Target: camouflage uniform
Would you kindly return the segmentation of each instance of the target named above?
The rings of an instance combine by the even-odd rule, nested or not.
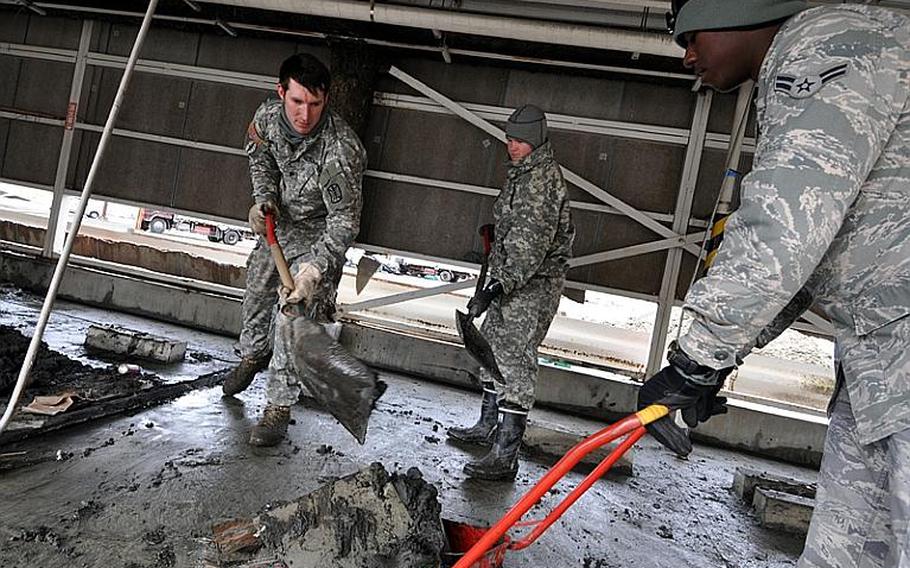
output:
[[[246,149],[249,156],[253,196],[256,203],[271,201],[278,205],[276,234],[294,274],[300,262],[313,262],[323,274],[311,304],[311,313],[317,321],[331,322],[346,252],[358,233],[362,203],[361,182],[366,163],[366,152],[353,130],[335,113],[326,108],[319,125],[298,143],[292,143],[282,131],[279,122],[284,108],[281,99],[269,99],[259,106],[249,127]],[[267,244],[261,238],[247,261],[247,288],[243,302],[244,325],[240,339],[242,356],[254,356],[268,349],[272,316],[277,302],[279,281]],[[300,392],[295,373],[287,367],[287,357],[280,342],[276,342],[270,367],[269,402],[278,405],[294,405]],[[275,321],[276,328],[287,320],[280,315]]]
[[[906,14],[877,7],[847,5],[806,10],[788,20],[776,36],[761,67],[757,105],[759,133],[753,170],[742,182],[741,208],[728,220],[724,243],[710,272],[689,291],[685,306],[694,317],[690,331],[678,343],[697,362],[718,369],[732,366],[736,356],[769,339],[761,331],[800,293],[789,308],[811,300],[833,323],[840,352],[844,387],[831,419],[820,482],[819,499],[801,567],[910,566],[907,527],[910,505],[908,431],[910,424],[910,237],[910,20]],[[792,320],[800,310],[793,310],[786,318]]]
[[[494,206],[495,240],[489,261],[489,274],[503,285],[503,294],[492,302],[480,331],[489,342],[505,383],[496,385],[500,400],[529,411],[534,402],[537,373],[537,351],[557,310],[567,271],[574,234],[570,213],[567,188],[549,143],[545,143],[516,164],[509,164],[507,181]],[[481,370],[481,378],[487,384],[494,382],[491,374]]]

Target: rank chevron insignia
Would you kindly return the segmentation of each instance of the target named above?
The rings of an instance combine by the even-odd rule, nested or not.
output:
[[[807,98],[813,95],[821,89],[821,87],[830,82],[847,74],[848,68],[848,64],[844,63],[833,66],[818,74],[813,74],[796,77],[779,73],[775,79],[774,88],[775,91],[789,96],[795,98]]]

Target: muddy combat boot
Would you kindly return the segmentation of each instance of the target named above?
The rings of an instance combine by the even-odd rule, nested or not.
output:
[[[500,420],[496,429],[492,447],[487,455],[479,460],[467,463],[464,468],[464,472],[471,478],[487,480],[514,480],[518,471],[518,455],[527,420],[527,411],[500,411]]]
[[[496,390],[484,384],[480,417],[475,425],[466,428],[456,427],[448,429],[447,433],[449,437],[461,442],[480,445],[486,447],[491,446],[498,418],[498,409]]]
[[[285,437],[290,420],[290,406],[284,406],[268,405],[265,410],[262,418],[257,425],[252,428],[249,440],[249,444],[256,446],[274,446],[281,442]]]
[[[271,354],[269,353],[261,357],[255,358],[242,358],[237,367],[230,371],[223,384],[223,393],[227,396],[231,396],[239,393],[246,389],[252,382],[258,372],[267,369]]]

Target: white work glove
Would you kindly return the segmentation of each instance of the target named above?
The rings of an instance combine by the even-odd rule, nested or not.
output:
[[[322,277],[322,273],[316,265],[304,262],[300,264],[297,272],[294,278],[294,284],[295,288],[292,292],[283,286],[278,290],[282,300],[286,303],[294,304],[302,302],[306,304],[310,302],[317,287]]]
[[[277,206],[271,201],[266,201],[266,202],[254,204],[250,209],[248,215],[248,219],[250,228],[253,233],[264,236],[266,235],[265,218],[265,213],[269,211],[273,213],[277,213]]]

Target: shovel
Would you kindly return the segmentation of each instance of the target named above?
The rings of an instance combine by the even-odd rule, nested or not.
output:
[[[456,310],[455,318],[457,330],[467,351],[481,366],[489,371],[499,382],[503,382],[502,375],[495,360],[493,352],[489,344],[473,323],[473,317],[468,313]],[[488,268],[488,261],[491,248],[491,238],[488,226],[484,226],[482,233],[484,245],[484,255],[479,275],[475,289],[475,294],[483,288]]]
[[[355,282],[357,295],[360,294],[380,266],[379,261],[365,254],[360,259],[357,265],[357,270]]]
[[[384,392],[387,385],[378,379],[375,372],[348,352],[329,335],[323,326],[304,314],[300,305],[288,304],[281,308],[283,314],[290,318],[290,325],[274,339],[286,345],[301,384],[305,385],[316,401],[345,427],[360,443],[364,444],[369,418],[376,401]],[[274,218],[270,212],[265,215],[267,241],[283,286],[290,290],[294,290],[294,282],[289,270],[287,262],[276,238]]]

